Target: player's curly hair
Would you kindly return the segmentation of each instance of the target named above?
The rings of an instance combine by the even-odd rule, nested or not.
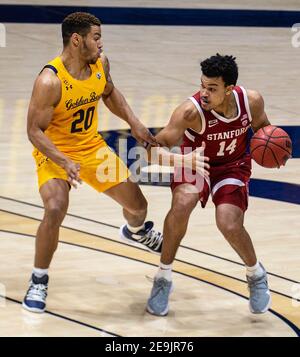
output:
[[[73,33],[77,33],[82,36],[86,36],[89,32],[92,25],[100,26],[101,22],[98,18],[93,15],[89,13],[83,12],[75,12],[70,14],[63,20],[62,25],[62,35],[64,47],[68,44]]]
[[[205,76],[210,77],[222,77],[223,81],[225,82],[225,86],[232,85],[236,85],[238,77],[238,67],[236,62],[236,58],[230,55],[225,55],[223,56],[218,53],[217,54],[208,58],[200,63],[202,72]]]

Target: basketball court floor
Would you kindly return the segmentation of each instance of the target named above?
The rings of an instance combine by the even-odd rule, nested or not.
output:
[[[253,163],[253,178],[268,183],[281,183],[282,190],[275,194],[275,199],[251,196],[245,221],[245,225],[253,240],[258,257],[269,271],[269,282],[272,293],[272,308],[265,315],[254,315],[249,312],[245,270],[238,257],[215,227],[214,208],[211,201],[204,211],[199,205],[192,215],[187,234],[180,247],[174,267],[174,280],[175,288],[170,300],[170,311],[167,317],[150,316],[145,309],[159,257],[144,250],[124,244],[119,238],[119,227],[124,223],[121,208],[109,198],[94,191],[85,184],[71,192],[69,210],[60,232],[60,243],[51,266],[47,312],[41,315],[24,311],[21,306],[33,265],[35,234],[44,212],[38,191],[31,145],[26,136],[26,115],[34,79],[44,65],[61,52],[60,24],[40,24],[6,23],[7,46],[0,49],[0,285],[0,336],[300,336],[300,268],[300,205],[288,199],[288,188],[293,187],[299,195],[300,159],[294,156],[282,169],[265,169]],[[297,127],[300,119],[299,82],[300,48],[293,48],[291,41],[293,33],[290,28],[256,27],[103,25],[102,29],[105,52],[110,60],[112,78],[142,121],[149,127],[159,128],[164,126],[175,107],[199,89],[200,68],[199,61],[217,53],[236,55],[240,70],[239,85],[260,91],[265,99],[266,111],[272,125]],[[300,10],[299,1],[270,0],[264,6],[257,0],[247,1],[247,6],[239,0],[223,1],[180,1],[133,1],[126,1],[126,6],[232,9]],[[162,230],[164,218],[170,208],[171,192],[168,187],[142,185],[142,189],[149,203],[148,219],[155,222],[156,229]],[[99,131],[127,129],[126,123],[115,117],[100,103]],[[82,1],[47,0],[0,1],[7,4],[62,5],[78,6]],[[86,6],[125,6],[123,1],[104,1],[88,0]],[[267,196],[270,184],[260,188]]]

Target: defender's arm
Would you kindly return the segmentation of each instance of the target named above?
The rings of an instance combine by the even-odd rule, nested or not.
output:
[[[103,95],[102,94],[103,101],[109,110],[114,114],[122,119],[128,123],[131,128],[133,136],[140,142],[144,144],[145,142],[156,146],[156,141],[150,132],[139,120],[135,115],[127,102],[125,98],[119,90],[115,87],[111,77],[109,61],[105,55],[101,55],[101,61],[103,65],[106,77],[107,83]]]
[[[70,184],[76,187],[76,183],[73,182],[73,180],[80,182],[79,173],[79,165],[72,162],[69,158],[59,151],[49,138],[44,133],[52,119],[55,106],[58,104],[61,96],[61,85],[59,80],[51,69],[44,69],[42,73],[37,78],[35,82],[29,106],[27,120],[27,130],[28,138],[37,149],[47,157],[49,158],[58,165],[65,169],[69,177]]]

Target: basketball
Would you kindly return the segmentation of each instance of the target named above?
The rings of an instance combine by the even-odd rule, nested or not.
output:
[[[272,125],[269,125],[258,130],[253,136],[250,143],[250,147],[251,155],[255,162],[264,167],[269,168],[273,168],[278,167],[285,165],[286,161],[291,157],[292,149],[292,143],[290,138],[288,134],[282,129]]]

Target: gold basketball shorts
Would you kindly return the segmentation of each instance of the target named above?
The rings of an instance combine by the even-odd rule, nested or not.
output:
[[[95,149],[86,151],[63,153],[73,161],[80,164],[80,178],[89,185],[99,192],[103,192],[112,187],[126,180],[130,176],[130,172],[125,164],[105,142],[102,142],[100,146],[98,145]],[[67,181],[68,177],[66,171],[36,149],[32,152],[36,163],[39,189],[47,182],[52,179],[61,179]]]

